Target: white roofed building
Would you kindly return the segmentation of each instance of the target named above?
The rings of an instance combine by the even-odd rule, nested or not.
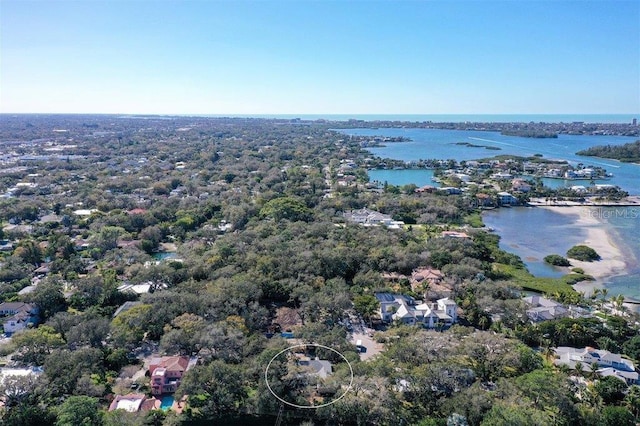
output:
[[[457,304],[452,300],[448,298],[439,299],[436,303],[426,303],[416,300],[409,296],[384,292],[386,293],[376,293],[375,296],[380,303],[380,315],[383,322],[399,321],[405,324],[412,325],[421,325],[427,328],[446,327],[451,325],[457,321]]]
[[[589,347],[582,348],[566,347],[559,347],[555,349],[557,359],[553,362],[557,365],[566,365],[573,370],[579,362],[586,368],[595,363],[600,367],[597,371],[601,376],[613,376],[625,381],[628,385],[636,384],[640,384],[639,375],[635,370],[635,366],[631,360],[622,358],[619,354],[615,354],[605,350],[600,350]]]

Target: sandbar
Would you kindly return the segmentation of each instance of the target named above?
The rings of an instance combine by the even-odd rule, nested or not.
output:
[[[600,255],[601,259],[593,262],[588,262],[569,259],[573,267],[578,267],[583,269],[585,273],[594,277],[596,281],[584,281],[575,285],[574,288],[588,296],[596,288],[602,288],[605,282],[611,277],[625,274],[627,267],[622,251],[612,240],[606,229],[606,225],[597,218],[592,207],[580,206],[537,206],[562,214],[575,216],[576,220],[573,226],[579,227],[587,232],[587,238],[581,243],[592,248]]]

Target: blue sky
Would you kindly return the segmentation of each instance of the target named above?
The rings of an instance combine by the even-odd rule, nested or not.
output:
[[[640,2],[636,1],[408,1],[248,1],[244,0],[216,1],[58,1],[0,0],[0,112],[212,114],[485,114],[640,113]]]

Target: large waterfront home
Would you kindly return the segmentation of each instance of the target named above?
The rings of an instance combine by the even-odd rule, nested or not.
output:
[[[621,357],[619,354],[615,354],[605,350],[598,350],[588,346],[583,349],[570,347],[559,347],[555,350],[557,359],[553,362],[557,365],[565,365],[572,369],[576,369],[576,365],[581,364],[584,371],[588,371],[592,365],[596,364],[600,367],[597,371],[600,376],[614,376],[624,381],[629,385],[636,384],[640,384],[639,378],[639,374],[635,371],[635,367],[632,361]]]
[[[569,310],[562,304],[538,295],[534,295],[523,298],[523,300],[528,306],[526,313],[529,319],[533,322],[537,322],[562,318],[569,315]]]
[[[457,304],[452,300],[448,298],[443,298],[438,300],[434,303],[426,303],[418,301],[407,295],[384,292],[385,293],[376,293],[375,296],[380,304],[379,315],[384,322],[399,321],[405,324],[414,325],[420,325],[432,329],[441,326],[450,326],[457,321]]]
[[[511,194],[507,192],[500,192],[496,195],[498,195],[498,200],[500,205],[503,206],[515,205],[519,204],[519,203],[518,199]]]

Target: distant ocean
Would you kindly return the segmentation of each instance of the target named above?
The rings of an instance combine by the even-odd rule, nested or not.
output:
[[[237,117],[260,118],[290,119],[317,120],[344,121],[355,120],[374,121],[435,122],[524,122],[570,123],[575,122],[602,123],[631,123],[634,118],[640,119],[640,113],[634,114],[252,114],[226,114],[205,115],[209,117]]]

